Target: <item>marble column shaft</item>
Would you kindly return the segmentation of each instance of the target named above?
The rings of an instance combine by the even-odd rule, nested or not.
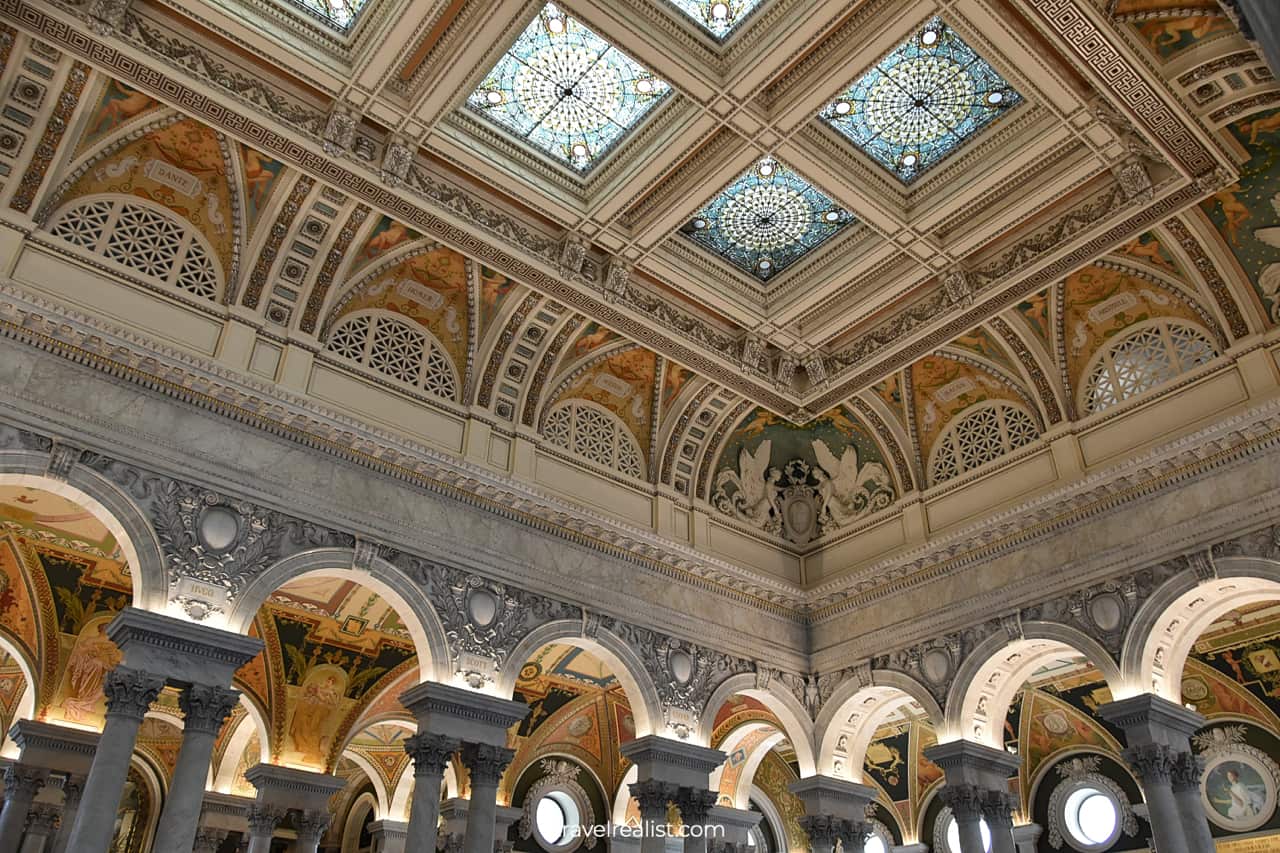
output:
[[[659,830],[667,826],[668,805],[678,792],[676,786],[657,780],[650,779],[631,783],[628,790],[638,803],[641,819],[640,853],[664,853],[666,838]]]
[[[1216,847],[1209,829],[1201,796],[1201,783],[1204,767],[1204,760],[1191,751],[1175,753],[1171,770],[1171,787],[1184,832],[1189,853],[1215,853]]]
[[[435,849],[442,778],[447,764],[460,745],[458,740],[440,735],[425,733],[420,733],[406,739],[404,747],[413,761],[414,783],[407,833],[404,844],[405,849],[411,851],[424,850],[431,851]]]
[[[864,821],[844,820],[840,835],[843,853],[864,853],[866,842],[871,833],[871,825]]]
[[[940,793],[943,803],[951,808],[953,816],[957,823],[960,845],[960,853],[986,853],[981,833],[981,824],[983,816],[983,790],[971,785],[956,785],[946,784]]]
[[[46,783],[48,774],[45,770],[14,762],[4,772],[4,788],[5,798],[3,810],[0,814],[0,853],[18,853],[29,814],[35,797]]]
[[[63,795],[63,802],[60,824],[50,849],[50,853],[63,853],[67,850],[67,846],[79,807],[83,792],[85,780],[85,776],[71,776],[65,780],[62,787]]]
[[[247,818],[249,842],[246,853],[270,853],[271,843],[276,829],[285,816],[285,810],[274,807],[255,804],[249,807],[246,817]]]
[[[499,783],[504,772],[514,757],[515,751],[509,748],[485,743],[468,743],[463,744],[461,752],[462,760],[470,775],[470,801],[467,817],[464,853],[493,853],[497,812],[496,796]]]
[[[229,830],[206,827],[202,827],[197,830],[192,847],[192,853],[215,853],[229,834]]]
[[[991,834],[991,853],[1017,853],[1017,848],[1013,836],[1013,812],[1017,805],[1017,797],[1007,791],[984,791],[981,801],[982,813]]]
[[[711,809],[717,801],[716,791],[683,786],[676,791],[675,802],[680,812],[685,834],[683,841],[683,853],[706,853],[707,847],[708,818]]]
[[[1184,822],[1172,790],[1172,778],[1178,753],[1166,744],[1148,743],[1126,748],[1123,752],[1123,756],[1130,767],[1134,770],[1141,782],[1155,845],[1161,853],[1191,853]],[[1197,811],[1203,816],[1203,808],[1197,801]]]
[[[104,691],[107,701],[106,720],[85,785],[75,824],[68,842],[68,848],[76,853],[106,853],[112,840],[111,833],[105,828],[113,826],[126,781],[140,725],[149,707],[165,684],[165,678],[141,670],[119,665],[104,677]]]
[[[296,813],[293,821],[297,836],[295,847],[297,853],[317,853],[320,840],[326,832],[331,820],[331,815],[325,810],[317,810]]]
[[[165,804],[158,823],[153,853],[188,853],[192,850],[199,823],[205,789],[215,743],[220,730],[236,704],[240,694],[236,690],[215,686],[193,684],[183,690],[178,701],[184,714],[183,737]]]

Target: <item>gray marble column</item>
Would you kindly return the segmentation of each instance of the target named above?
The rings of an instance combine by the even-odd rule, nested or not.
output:
[[[811,853],[833,853],[837,841],[840,837],[844,829],[842,820],[828,815],[806,815],[798,819],[798,823],[808,836],[810,844]]]
[[[1215,853],[1216,847],[1210,831],[1201,796],[1201,782],[1204,770],[1204,760],[1189,750],[1175,754],[1171,777],[1172,790],[1182,822],[1188,849],[1192,853]]]
[[[404,747],[413,761],[414,783],[408,826],[404,847],[411,851],[425,850],[430,851],[435,849],[442,779],[447,764],[460,745],[458,740],[440,735],[420,733],[406,739]]]
[[[468,770],[470,778],[470,802],[467,819],[464,853],[493,853],[495,836],[496,802],[497,789],[502,776],[516,753],[513,749],[485,743],[464,743],[461,752],[462,761]]]
[[[326,811],[315,809],[295,814],[293,823],[297,834],[297,839],[295,847],[297,853],[317,853],[319,843],[329,826],[332,816]]]
[[[182,691],[179,702],[184,718],[183,737],[169,789],[157,828],[153,853],[189,853],[192,849],[197,830],[214,747],[218,734],[237,702],[240,694],[237,690],[193,683]]]
[[[1205,837],[1193,823],[1204,824],[1203,834],[1208,832],[1207,816],[1197,796],[1194,809],[1182,809],[1173,789],[1174,776],[1180,766],[1188,773],[1183,756],[1191,751],[1190,738],[1206,721],[1203,716],[1176,703],[1152,694],[1141,694],[1130,698],[1109,703],[1098,708],[1098,715],[1123,729],[1128,746],[1122,754],[1140,780],[1155,846],[1162,853],[1197,853],[1215,850],[1212,841],[1206,849],[1199,840]]]
[[[74,824],[83,792],[85,780],[84,776],[75,775],[67,777],[62,786],[63,800],[60,824],[50,849],[51,853],[62,853],[66,851],[72,828]]]
[[[665,837],[659,833],[659,828],[667,826],[668,805],[676,794],[676,786],[654,779],[650,779],[631,783],[628,790],[637,801],[641,817],[640,834],[640,853],[665,853]]]
[[[1018,853],[1013,836],[1013,813],[1017,806],[1017,798],[1010,791],[986,791],[981,802],[982,813],[991,834],[991,853]]]
[[[961,853],[985,853],[986,849],[981,836],[981,829],[983,797],[985,791],[972,785],[954,784],[947,783],[939,794],[944,805],[950,807],[958,828]]]
[[[141,670],[120,665],[105,676],[104,687],[107,703],[106,720],[86,782],[75,824],[68,842],[68,848],[76,853],[106,853],[112,840],[111,835],[105,828],[113,826],[122,796],[139,727],[149,707],[165,684],[163,677]]]
[[[1018,853],[1037,853],[1038,848],[1037,843],[1042,833],[1042,827],[1034,822],[1013,827],[1012,836]]]
[[[26,826],[28,815],[35,797],[46,783],[48,774],[45,770],[13,761],[5,770],[4,777],[5,800],[3,809],[0,813],[0,853],[17,853]]]
[[[683,853],[706,853],[707,845],[708,818],[711,809],[717,801],[717,794],[713,791],[686,786],[682,786],[677,790],[674,800],[681,814],[681,821],[685,830],[683,845]]]
[[[871,836],[871,825],[865,821],[849,820],[843,820],[839,835],[843,853],[864,853],[866,840]]]
[[[60,808],[52,803],[36,803],[29,812],[26,827],[26,831],[21,848],[22,853],[44,853],[46,846],[55,833],[60,817]]]
[[[249,807],[246,816],[249,833],[247,853],[270,853],[272,839],[277,828],[285,816],[285,810],[277,807],[255,804]]]

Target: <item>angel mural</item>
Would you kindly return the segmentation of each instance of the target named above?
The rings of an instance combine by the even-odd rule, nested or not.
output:
[[[1280,322],[1280,262],[1273,262],[1264,267],[1259,274],[1257,282],[1259,290],[1268,303],[1270,317],[1273,322]],[[1280,249],[1280,224],[1255,229],[1252,236],[1269,247]],[[1280,193],[1276,193],[1270,200],[1273,211],[1280,217]]]
[[[782,473],[776,468],[769,468],[772,450],[772,440],[766,439],[761,442],[753,453],[744,446],[740,449],[738,471],[728,468],[720,471],[715,482],[716,491],[713,500],[718,509],[747,523],[773,533],[781,532],[780,511],[778,503]],[[736,489],[730,496],[725,490],[727,484]]]
[[[867,512],[886,507],[892,502],[893,490],[892,481],[885,467],[879,462],[870,462],[860,467],[857,449],[851,445],[846,447],[838,459],[823,439],[814,439],[812,446],[818,465],[813,471],[821,504],[818,521],[825,529],[829,524],[840,528]]]

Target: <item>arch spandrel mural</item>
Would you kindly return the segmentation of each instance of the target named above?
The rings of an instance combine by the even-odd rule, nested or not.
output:
[[[234,189],[237,185],[228,162],[232,147],[240,149],[204,124],[191,119],[177,118],[91,162],[88,169],[57,199],[59,208],[78,198],[101,194],[132,195],[163,206],[191,224],[207,239],[214,250],[224,275],[231,275],[236,268],[240,222],[238,203]]]
[[[470,331],[469,269],[471,262],[459,253],[440,247],[412,255],[373,275],[341,298],[325,327],[331,330],[344,316],[367,309],[382,309],[401,316],[428,329],[445,348],[460,377],[464,373],[468,360],[468,338]]]
[[[637,346],[623,346],[581,368],[555,396],[548,409],[558,403],[572,399],[583,399],[596,404],[616,415],[625,425],[639,445],[645,459],[649,458],[651,446],[653,402],[657,387],[657,356],[650,350]],[[602,347],[604,343],[588,348],[586,352]]]
[[[1068,370],[1073,389],[1080,389],[1084,373],[1094,353],[1129,328],[1155,318],[1172,318],[1204,330],[1212,336],[1216,334],[1215,328],[1206,324],[1204,315],[1192,307],[1183,297],[1136,274],[1099,266],[1090,266],[1069,275],[1061,286],[1064,290],[1062,327]]]
[[[1233,35],[1237,32],[1215,0],[1120,0],[1113,13],[1116,17],[1133,21],[1132,25],[1142,43],[1162,62],[1179,59],[1191,51],[1205,47],[1212,40]]]
[[[287,582],[260,608],[255,624],[263,639],[269,685],[272,734],[271,752],[274,761],[324,771],[334,765],[352,725],[364,708],[378,696],[380,687],[417,665],[413,643],[399,616],[379,595],[353,582],[320,575],[309,575]]]
[[[1240,167],[1240,177],[1237,182],[1220,190],[1201,204],[1201,208],[1218,231],[1243,271],[1244,277],[1252,287],[1270,324],[1280,323],[1280,109],[1254,114],[1232,123],[1225,129],[1248,157]]]
[[[509,277],[481,264],[480,270],[479,327],[478,336],[482,337],[490,328],[513,292],[524,293],[527,289]]]
[[[118,648],[105,635],[106,624],[132,600],[132,579],[114,537],[94,515],[70,500],[39,488],[0,485],[0,591],[0,624],[9,638],[18,643],[29,659],[41,661],[35,712],[38,719],[99,728],[105,711],[102,678],[121,658]]]
[[[922,458],[927,460],[938,436],[959,416],[975,404],[995,400],[1004,400],[1033,411],[1023,390],[1016,387],[1004,376],[945,355],[934,354],[923,358],[910,366],[916,431]]]
[[[761,530],[802,544],[891,505],[898,494],[883,453],[870,430],[839,406],[800,426],[760,407],[751,412],[742,420],[721,449],[710,500],[720,512]]]
[[[85,153],[99,142],[105,139],[122,126],[138,118],[161,110],[164,106],[148,94],[114,78],[106,77],[103,83],[98,101],[86,121],[85,127],[77,146],[77,153]]]
[[[1053,352],[1052,348],[1054,327],[1051,312],[1053,288],[1051,287],[1026,297],[1016,305],[1015,309],[1022,317],[1037,339],[1044,347],[1047,352]]]

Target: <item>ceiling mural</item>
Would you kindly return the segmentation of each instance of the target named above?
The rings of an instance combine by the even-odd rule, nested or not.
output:
[[[898,494],[882,452],[870,430],[843,408],[835,408],[801,427],[761,408],[751,412],[732,432],[720,452],[711,499],[720,512],[755,528],[801,544],[844,526],[858,518],[888,507]]]
[[[914,404],[913,417],[922,460],[928,460],[938,437],[965,412],[978,403],[995,400],[1003,400],[1031,410],[1025,390],[1014,384],[1007,375],[968,361],[962,361],[951,355],[935,354],[924,358],[912,365],[909,373]]]
[[[1216,37],[1226,36],[1235,32],[1235,28],[1223,14],[1218,4],[1207,0],[1194,0],[1188,2],[1168,0],[1145,4],[1150,7],[1119,14],[1151,16],[1132,25],[1147,47],[1162,61],[1168,62]]]
[[[613,413],[628,429],[640,447],[646,459],[649,455],[653,429],[654,396],[657,389],[657,355],[639,346],[621,346],[612,349],[600,357],[578,366],[549,403],[549,408],[571,399],[587,400]]]
[[[42,662],[37,678],[36,718],[89,726],[100,725],[106,710],[101,678],[122,659],[119,650],[105,635],[106,624],[132,600],[132,580],[114,539],[98,519],[78,505],[58,495],[28,487],[0,486],[0,628],[29,660]]]
[[[255,628],[264,641],[273,761],[320,770],[331,768],[343,749],[351,724],[382,688],[415,664],[415,649],[399,616],[379,595],[353,582],[314,575],[297,579],[281,587],[263,606],[255,620]]]
[[[224,278],[235,274],[241,239],[240,190],[230,159],[239,146],[195,120],[173,115],[135,140],[129,134],[89,160],[89,168],[59,196],[60,207],[80,198],[108,194],[135,196],[166,208],[193,226],[213,248]],[[268,168],[268,189],[275,176]]]
[[[1232,139],[1242,147],[1248,158],[1242,165],[1239,181],[1219,191],[1200,205],[1220,233],[1255,290],[1271,323],[1280,322],[1280,110],[1274,110],[1235,122],[1228,126]]]
[[[116,129],[140,117],[163,109],[163,105],[148,94],[112,78],[105,78],[102,83],[100,98],[96,106],[89,114],[85,127],[78,144],[78,153],[84,153],[100,141],[113,134]]]

